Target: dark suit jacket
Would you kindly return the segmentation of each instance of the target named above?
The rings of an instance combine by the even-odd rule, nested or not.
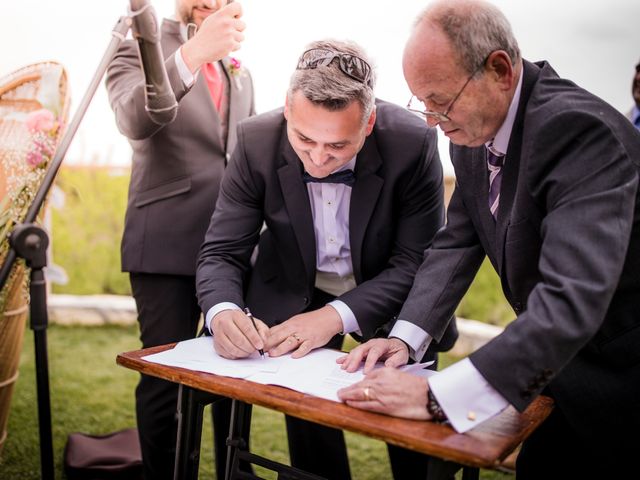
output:
[[[249,304],[254,314],[271,326],[305,310],[313,294],[316,271],[316,244],[309,196],[302,178],[302,164],[288,141],[283,113],[280,109],[241,122],[238,132],[238,146],[224,178],[215,211],[200,254],[197,273],[197,289],[201,308],[205,312],[219,302],[233,302],[241,306]],[[365,338],[371,337],[377,328],[397,313],[408,292],[424,251],[443,222],[443,182],[435,131],[427,128],[423,121],[399,107],[378,101],[376,125],[357,156],[355,169],[356,181],[352,191],[349,218],[351,255],[357,287],[339,297],[353,311]],[[250,258],[258,240],[263,221],[268,229],[261,235],[255,268],[250,273]]]
[[[400,314],[439,339],[447,326],[447,320],[467,289],[486,253],[500,276],[504,292],[518,317],[503,333],[470,356],[471,361],[492,386],[521,411],[547,386],[561,409],[575,425],[585,426],[606,419],[607,423],[621,419],[635,409],[625,420],[640,423],[637,411],[640,392],[640,214],[638,191],[638,171],[640,159],[640,135],[625,117],[603,101],[566,80],[560,79],[547,63],[525,63],[521,97],[505,161],[497,223],[493,221],[488,208],[488,179],[484,148],[451,147],[457,185],[449,206],[447,227],[437,235],[416,278],[414,289]]]
[[[161,43],[169,79],[179,105],[177,116],[173,122],[164,125],[154,124],[144,109],[145,99],[143,75],[139,63],[136,44],[131,40],[124,42],[109,67],[106,83],[111,103],[119,130],[128,138],[133,150],[132,170],[122,247],[122,266],[124,271],[151,273],[194,275],[197,255],[214,207],[228,154],[235,148],[236,122],[254,113],[253,90],[251,78],[246,70],[236,78],[231,78],[228,69],[229,59],[222,60],[228,79],[229,95],[228,138],[223,138],[220,117],[211,100],[204,75],[199,75],[191,89],[185,87],[178,73],[173,53],[183,44],[178,21],[164,20],[162,27]]]

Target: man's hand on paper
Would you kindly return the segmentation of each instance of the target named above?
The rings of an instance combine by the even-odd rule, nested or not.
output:
[[[355,372],[360,366],[362,361],[364,361],[364,373],[367,374],[372,371],[377,361],[384,360],[385,366],[390,367],[399,367],[406,364],[409,360],[409,353],[407,345],[399,339],[393,338],[379,338],[373,339],[352,349],[349,354],[337,359],[337,363],[341,364],[341,368],[349,372]]]
[[[269,327],[255,317],[256,328],[246,314],[240,310],[232,310],[224,310],[216,314],[213,318],[211,324],[215,351],[222,357],[230,359],[246,358],[258,349],[265,348],[269,334]]]
[[[426,378],[402,372],[390,367],[385,367],[374,370],[365,377],[365,379],[348,387],[338,390],[338,396],[340,400],[353,407],[399,417],[420,420],[427,420],[431,418],[426,408],[428,384]]]
[[[283,355],[292,351],[292,358],[299,358],[304,356],[314,349],[323,346],[335,335],[341,332],[343,327],[341,318],[336,310],[328,305],[317,310],[297,315],[270,329],[269,336],[266,349],[272,357]]]

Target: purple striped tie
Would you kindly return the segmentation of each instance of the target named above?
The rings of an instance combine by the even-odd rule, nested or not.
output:
[[[494,220],[497,218],[497,214],[500,196],[501,181],[502,175],[502,168],[504,159],[504,155],[496,155],[487,148],[487,161],[489,172],[489,208]]]

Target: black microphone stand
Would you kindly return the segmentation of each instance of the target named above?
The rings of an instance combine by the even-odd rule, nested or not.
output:
[[[34,223],[52,185],[69,146],[109,64],[132,25],[132,16],[123,16],[117,22],[112,33],[113,37],[75,114],[58,147],[42,182],[22,222],[16,225],[9,237],[10,248],[0,271],[0,290],[4,287],[17,257],[24,258],[30,270],[30,328],[34,331],[40,448],[41,466],[41,479],[54,480],[54,465],[48,368],[46,332],[48,321],[46,298],[46,284],[43,269],[46,265],[46,251],[49,241],[46,231]]]

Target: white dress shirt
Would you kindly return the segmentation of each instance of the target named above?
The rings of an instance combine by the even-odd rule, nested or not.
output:
[[[352,187],[343,184],[323,183],[311,183],[306,183],[312,213],[317,250],[316,255],[316,287],[333,295],[338,296],[354,288],[356,284],[353,273],[350,245],[349,224],[349,212]],[[328,303],[338,312],[342,322],[344,334],[358,331],[359,327],[355,316],[350,308],[343,302],[339,300],[334,300]],[[210,323],[212,318],[221,311],[231,309],[241,309],[236,305],[229,302],[222,302],[211,307],[205,317],[207,327],[211,332]],[[354,169],[356,161],[355,156],[347,163],[332,173],[343,170]]]

